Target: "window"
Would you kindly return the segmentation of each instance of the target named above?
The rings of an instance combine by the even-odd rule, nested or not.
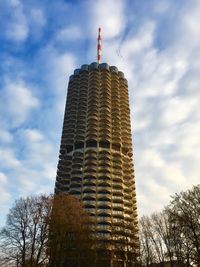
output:
[[[80,149],[84,148],[84,142],[78,142],[80,143],[75,143],[75,149]]]
[[[93,140],[90,140],[86,142],[86,147],[97,147],[97,141]]]
[[[100,141],[99,144],[100,147],[105,148],[110,148],[110,143],[107,141]]]
[[[67,153],[71,153],[69,152],[73,151],[73,146],[69,145],[67,145],[66,150],[67,148]]]

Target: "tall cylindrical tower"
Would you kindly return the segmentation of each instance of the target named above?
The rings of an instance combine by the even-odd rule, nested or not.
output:
[[[55,192],[66,192],[77,197],[81,200],[88,211],[95,219],[97,228],[96,233],[98,239],[99,249],[98,255],[99,266],[111,266],[105,265],[108,258],[112,262],[112,266],[123,266],[124,262],[128,263],[134,256],[137,251],[138,239],[136,197],[135,189],[134,172],[132,157],[132,148],[129,105],[128,94],[128,85],[123,73],[114,66],[110,66],[105,63],[100,64],[96,63],[88,65],[82,65],[81,69],[76,69],[69,80],[68,92],[64,120],[57,174]]]

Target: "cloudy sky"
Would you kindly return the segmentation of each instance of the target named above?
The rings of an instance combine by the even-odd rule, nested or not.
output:
[[[44,192],[53,192],[55,179],[65,100],[67,91],[68,78],[74,69],[85,63],[90,63],[96,60],[96,42],[98,26],[102,27],[103,44],[102,61],[116,66],[125,73],[129,83],[129,92],[131,109],[134,155],[139,215],[146,214],[160,209],[170,201],[170,195],[187,189],[200,182],[200,26],[200,0],[114,0],[80,1],[58,0],[54,1],[42,0],[0,0],[0,158],[0,225],[5,221],[5,215],[16,199],[22,196]]]

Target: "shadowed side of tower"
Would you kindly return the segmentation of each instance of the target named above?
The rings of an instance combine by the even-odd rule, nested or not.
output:
[[[129,105],[128,96],[128,85],[123,73],[119,71],[115,66],[110,66],[105,63],[99,64],[95,62],[89,65],[84,65],[79,69],[75,70],[69,81],[67,98],[61,143],[55,190],[56,193],[65,192],[77,197],[83,202],[84,206],[94,219],[96,228],[97,246],[96,244],[98,266],[132,266],[132,262],[136,257],[138,246],[137,214],[134,172],[132,157],[132,148]]]

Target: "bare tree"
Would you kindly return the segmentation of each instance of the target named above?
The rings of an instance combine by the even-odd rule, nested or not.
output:
[[[139,227],[140,243],[140,260],[142,265],[145,266],[151,266],[152,263],[158,262],[157,249],[157,244],[155,250],[154,233],[152,228],[152,224],[149,216],[144,216],[140,219],[139,223]]]
[[[7,216],[6,226],[1,230],[0,235],[0,240],[2,259],[2,264],[11,266],[32,267],[37,267],[41,266],[47,260],[46,249],[46,243],[48,239],[48,227],[52,204],[52,196],[41,195],[37,197],[32,197],[22,198],[16,201],[14,205],[10,210]]]
[[[186,266],[200,266],[200,186],[198,185],[187,191],[175,195],[172,199],[171,203],[162,212],[153,214],[149,216],[143,216],[140,220],[139,224],[140,234],[140,247],[141,251],[140,255],[142,266],[152,266],[153,263],[161,264],[166,261],[170,267],[179,266],[179,267]]]
[[[168,208],[169,215],[175,229],[179,229],[181,239],[183,240],[184,249],[187,256],[188,257],[184,260],[190,264],[195,264],[196,266],[200,266],[200,185],[192,187],[192,189],[175,195]]]

